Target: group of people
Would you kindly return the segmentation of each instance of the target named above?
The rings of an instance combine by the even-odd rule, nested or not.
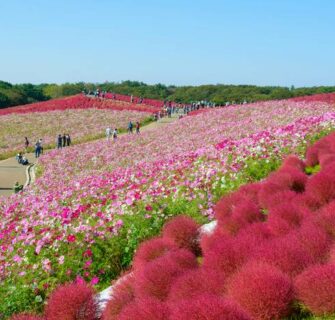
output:
[[[107,127],[105,131],[106,136],[107,140],[110,140],[112,136],[114,141],[117,139],[118,135],[118,130],[116,127],[114,130],[110,127]],[[129,121],[127,128],[128,135],[129,134],[133,134],[134,127],[138,135],[140,132],[140,123],[138,120],[134,125],[132,121]]]
[[[129,134],[133,134],[133,131],[134,127],[135,127],[137,135],[138,134],[140,133],[140,125],[139,121],[136,121],[136,122],[135,126],[134,125],[131,120],[130,122],[129,120],[127,131]]]
[[[39,158],[42,153],[43,155],[43,139],[41,138],[37,140],[34,146],[34,148],[35,158]],[[28,148],[30,144],[30,143],[27,137],[25,137],[25,143],[24,141],[25,150],[26,154],[28,152]],[[28,164],[28,163],[29,162],[25,163]]]
[[[20,152],[15,156],[17,157],[15,157],[19,164],[26,165],[30,164],[29,163],[28,159],[24,156],[22,152]]]
[[[59,134],[57,138],[57,149],[59,149],[70,146],[71,144],[71,138],[69,134],[62,134],[64,135]]]
[[[114,130],[110,127],[107,127],[105,132],[106,134],[107,141],[108,139],[109,141],[112,136],[114,141],[115,139],[116,141],[118,134],[118,130],[116,127]]]

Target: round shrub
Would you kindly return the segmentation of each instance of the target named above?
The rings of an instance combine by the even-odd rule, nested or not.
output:
[[[253,254],[253,258],[257,261],[269,264],[278,268],[283,272],[290,276],[294,276],[302,272],[302,271],[313,263],[312,257],[309,254],[302,246],[299,242],[294,233],[291,233],[286,236],[281,238],[276,238],[271,240],[256,248]]]
[[[50,297],[47,304],[45,313],[47,320],[92,320],[96,319],[97,309],[97,304],[94,298],[94,290],[85,284],[73,283],[70,284],[62,285],[53,292]]]
[[[298,204],[286,202],[284,202],[276,205],[269,209],[268,216],[268,222],[269,226],[270,226],[273,220],[280,219],[284,220],[288,225],[292,229],[300,226],[304,218],[309,216],[311,214],[309,210],[302,204]]]
[[[198,243],[199,229],[200,226],[190,217],[181,215],[173,219],[165,224],[163,228],[163,238],[171,241],[176,244],[180,248],[184,248],[189,250],[196,254],[199,254],[200,250]]]
[[[133,302],[127,305],[122,311],[117,319],[120,320],[134,320],[169,320],[169,308],[165,304],[158,300],[150,298],[143,298]]]
[[[246,262],[250,253],[249,251],[242,252],[241,248],[238,245],[234,238],[228,238],[216,243],[208,252],[204,252],[203,263],[203,268],[211,268],[228,276],[235,272],[239,268]]]
[[[264,220],[264,216],[261,212],[260,207],[253,201],[249,199],[245,199],[236,205],[232,213],[231,217],[221,220],[221,224],[223,228],[227,230],[231,234],[235,234],[243,228],[248,225],[254,222],[258,222]]]
[[[216,230],[211,234],[210,235],[204,234],[201,236],[200,243],[201,249],[203,254],[208,251],[212,249],[216,244],[217,243],[225,239],[227,239],[231,237],[221,229],[220,226],[218,226],[214,229]]]
[[[136,273],[135,282],[134,284],[136,296],[140,298],[147,297],[157,298],[158,299],[164,301],[168,295],[171,287],[176,278],[180,276],[186,271],[197,267],[197,261],[195,256],[191,252],[184,249],[180,249],[169,253],[149,263]]]
[[[107,304],[102,315],[102,320],[116,320],[123,309],[127,305],[131,303],[134,299],[134,290],[133,288],[134,278],[132,274],[129,274],[120,279],[113,287],[113,290],[111,298],[107,303]]]
[[[281,167],[292,167],[297,169],[301,171],[302,172],[304,172],[306,166],[304,162],[296,156],[295,155],[291,155],[285,158]]]
[[[335,239],[335,201],[332,201],[327,205],[322,208],[318,213],[316,217],[316,222],[322,229],[326,231],[329,236],[333,239]]]
[[[257,248],[263,244],[267,243],[270,239],[270,233],[265,223],[253,223],[240,231],[238,235],[233,239],[235,248],[236,246],[236,251],[241,253],[244,258],[244,261],[247,261],[253,254]]]
[[[259,183],[247,183],[249,184],[242,185],[238,190],[240,194],[255,202],[257,205],[258,203],[258,193],[260,188]]]
[[[320,165],[323,170],[329,166],[333,166],[335,163],[335,154],[333,153],[328,153],[330,154],[326,154],[320,155]]]
[[[238,305],[235,302],[212,295],[204,294],[195,298],[181,301],[174,304],[171,308],[171,320],[189,320],[193,319],[202,320],[251,320],[247,313]]]
[[[178,278],[173,284],[170,291],[168,298],[169,303],[177,302],[186,299],[191,299],[200,295],[205,294],[223,295],[225,288],[225,277],[222,272],[218,272],[212,269],[207,268],[202,268],[198,269],[192,270],[186,273]]]
[[[327,172],[321,171],[311,177],[306,185],[306,193],[310,196],[316,200],[319,206],[323,206],[335,199],[335,178],[333,174],[327,170]]]
[[[271,182],[264,182],[261,186],[259,193],[259,202],[262,208],[267,209],[273,208],[274,206],[278,205],[278,203],[290,202],[294,202],[298,195],[300,195],[300,194],[286,188],[278,185]]]
[[[269,177],[268,181],[269,181],[277,185],[289,190],[300,193],[304,191],[307,180],[307,175],[300,170],[296,168],[285,165],[276,172]]]
[[[319,263],[324,262],[328,254],[331,244],[331,240],[328,234],[320,227],[311,221],[311,219],[307,219],[297,231],[296,236],[298,241],[305,249],[308,253],[313,259],[313,263]]]
[[[237,273],[230,279],[228,286],[228,295],[246,310],[253,318],[263,320],[270,320],[281,319],[290,313],[290,305],[293,299],[293,293],[292,284],[289,278],[278,269],[268,264],[247,264]]]
[[[157,258],[162,256],[168,252],[172,250],[176,249],[176,245],[169,240],[160,238],[153,238],[153,239],[146,241],[141,244],[137,250],[133,260],[133,268],[136,270],[141,268],[149,262]]]
[[[314,266],[306,270],[295,279],[295,288],[298,299],[302,301],[305,306],[315,315],[330,315],[335,314],[335,264],[329,264],[327,265],[320,265]]]

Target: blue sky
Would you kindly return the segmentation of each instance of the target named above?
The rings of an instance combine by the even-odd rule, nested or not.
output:
[[[81,81],[90,82],[137,80],[146,82],[182,85],[193,85],[209,83],[302,86],[325,85],[335,85],[335,1],[331,0],[153,0],[118,0],[0,0],[0,79],[16,83],[29,82],[33,83],[50,82],[60,83]]]

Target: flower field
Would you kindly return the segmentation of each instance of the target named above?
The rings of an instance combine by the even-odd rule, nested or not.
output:
[[[164,222],[172,216],[184,213],[196,218],[201,223],[215,218],[213,208],[222,195],[249,181],[259,180],[278,167],[282,159],[289,153],[303,154],[309,139],[330,131],[334,126],[335,118],[334,105],[328,102],[316,101],[307,102],[277,101],[218,109],[184,119],[160,129],[144,132],[139,136],[121,136],[115,144],[99,141],[72,147],[70,152],[52,151],[40,159],[39,170],[40,176],[35,185],[22,193],[0,201],[0,277],[4,285],[0,292],[0,298],[10,302],[0,310],[5,315],[29,308],[41,311],[46,295],[60,283],[75,279],[83,279],[100,288],[104,287],[131,263],[133,254],[141,240],[151,237],[159,232]],[[236,308],[228,303],[227,308]]]
[[[288,157],[279,169],[262,182],[245,185],[237,191],[222,198],[216,205],[214,209],[218,224],[211,234],[202,236],[199,244],[199,226],[190,218],[181,216],[167,223],[163,229],[162,236],[148,241],[142,244],[135,255],[132,273],[116,285],[112,298],[108,303],[102,317],[103,320],[122,319],[159,319],[164,320],[195,319],[213,320],[220,319],[268,320],[281,319],[305,319],[314,316],[325,316],[334,319],[335,313],[335,175],[335,133],[319,141],[308,149],[305,162],[294,156]],[[315,168],[314,174],[306,173],[306,166]],[[50,305],[56,308],[57,304],[51,298]]]
[[[61,111],[35,112],[21,114],[13,113],[0,116],[0,159],[5,158],[16,152],[24,150],[24,137],[27,136],[32,146],[39,138],[43,138],[45,146],[54,147],[56,142],[56,138],[58,134],[65,134],[69,133],[75,143],[95,139],[104,135],[105,129],[109,126],[120,129],[126,129],[129,120],[142,122],[150,117],[150,113],[127,110],[120,111],[110,110],[102,110],[90,108],[78,110],[66,109]]]

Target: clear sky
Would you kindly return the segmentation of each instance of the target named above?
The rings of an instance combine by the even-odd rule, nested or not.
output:
[[[90,82],[137,80],[149,83],[158,83],[182,85],[192,85],[209,83],[302,86],[325,85],[335,85],[335,0],[329,0],[134,0],[0,0],[0,79],[15,83],[29,82],[33,83],[50,82],[58,83],[83,81]]]

